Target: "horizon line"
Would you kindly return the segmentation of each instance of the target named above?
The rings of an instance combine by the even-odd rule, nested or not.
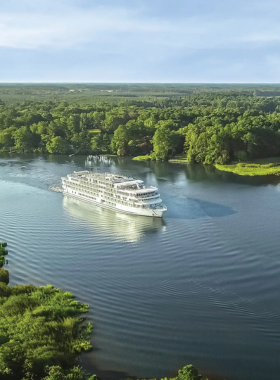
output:
[[[147,84],[162,85],[166,84],[183,85],[280,85],[280,83],[274,82],[100,82],[72,81],[68,81],[70,82],[64,81],[14,81],[16,82],[11,81],[7,81],[1,82],[0,80],[0,85],[5,84],[95,84],[102,84],[106,85],[115,84]]]

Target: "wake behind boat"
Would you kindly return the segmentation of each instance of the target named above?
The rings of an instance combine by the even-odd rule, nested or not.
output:
[[[88,171],[80,171],[66,176],[68,177],[62,177],[62,182],[63,194],[72,196],[89,202],[94,203],[106,208],[125,213],[146,216],[161,217],[167,209],[163,203],[157,188],[152,186],[146,187],[142,180],[137,180],[131,177],[109,173],[96,173]]]

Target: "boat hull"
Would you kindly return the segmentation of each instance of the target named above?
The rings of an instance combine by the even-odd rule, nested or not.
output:
[[[166,209],[157,209],[133,207],[127,206],[120,204],[116,203],[116,206],[109,204],[101,198],[92,199],[87,197],[86,195],[74,194],[64,189],[63,191],[63,195],[65,195],[82,200],[86,202],[98,205],[101,207],[115,211],[127,214],[131,214],[145,216],[161,218],[166,211]]]

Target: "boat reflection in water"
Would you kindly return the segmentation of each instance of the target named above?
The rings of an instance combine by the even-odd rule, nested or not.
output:
[[[68,196],[64,196],[63,201],[63,206],[70,215],[92,227],[98,232],[124,241],[131,242],[136,242],[147,235],[165,231],[166,227],[163,218],[155,218],[135,215],[123,214],[103,208],[97,205],[88,203]]]

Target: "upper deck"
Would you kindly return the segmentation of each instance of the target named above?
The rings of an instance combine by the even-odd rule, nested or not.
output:
[[[80,171],[67,175],[67,179],[76,183],[85,182],[89,182],[94,184],[98,184],[102,187],[106,187],[114,189],[118,192],[128,195],[133,196],[149,196],[156,195],[158,188],[153,186],[147,187],[143,184],[145,183],[141,180],[137,180],[131,177],[116,174],[108,173],[96,173],[88,171]]]

